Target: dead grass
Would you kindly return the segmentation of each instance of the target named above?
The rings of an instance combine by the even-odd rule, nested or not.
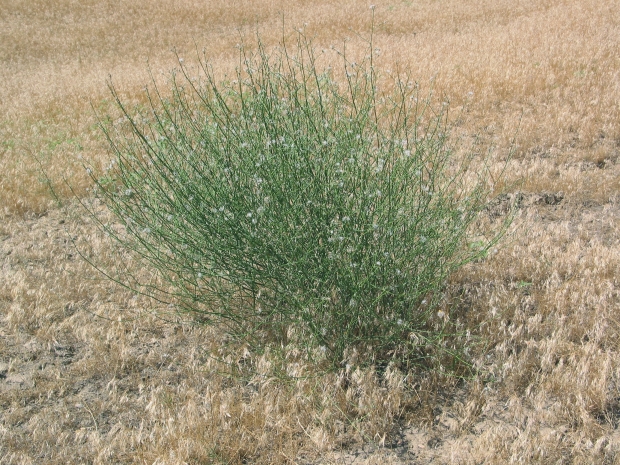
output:
[[[516,135],[516,150],[509,166],[508,184],[516,182],[511,199],[520,203],[516,232],[498,252],[453,276],[446,296],[472,336],[482,341],[471,354],[482,374],[472,381],[456,383],[439,376],[345,368],[339,373],[325,374],[295,353],[253,354],[231,345],[212,330],[157,318],[166,310],[104,280],[76,254],[71,237],[87,255],[105,264],[120,258],[76,205],[54,206],[40,169],[44,168],[64,198],[72,195],[61,179],[66,178],[80,197],[88,194],[81,159],[104,165],[107,154],[92,111],[110,112],[105,81],[109,74],[128,100],[139,101],[141,88],[148,82],[147,62],[156,75],[174,66],[173,46],[191,63],[197,44],[223,71],[234,66],[239,35],[258,29],[268,44],[281,38],[283,10],[287,27],[304,27],[321,48],[339,44],[348,36],[351,53],[364,49],[354,32],[369,33],[369,4],[353,0],[309,2],[133,2],[0,0],[0,202],[3,218],[0,229],[0,463],[610,463],[620,463],[620,300],[618,278],[620,270],[620,54],[620,3],[607,0],[376,2],[375,42],[382,70],[408,65],[422,86],[451,101],[456,133],[482,151],[493,145],[498,161],[506,156]],[[505,211],[500,201],[492,217]]]

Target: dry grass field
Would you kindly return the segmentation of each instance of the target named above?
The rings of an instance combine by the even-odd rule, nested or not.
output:
[[[218,70],[232,70],[238,59],[235,43],[258,30],[267,46],[301,26],[319,48],[346,45],[353,54],[362,49],[371,27],[370,3],[357,0],[255,0],[214,1],[0,0],[0,464],[144,463],[153,464],[213,463],[388,464],[620,463],[620,0],[375,0],[374,39],[380,69],[409,68],[422,87],[451,102],[454,133],[476,150],[490,150],[498,167],[512,150],[505,182],[510,194],[499,199],[490,216],[500,216],[509,202],[516,202],[519,210],[510,234],[495,253],[453,275],[446,290],[446,301],[480,342],[471,355],[479,374],[471,380],[455,380],[438,373],[416,376],[389,367],[384,371],[351,367],[325,374],[293,353],[257,355],[230,344],[212,329],[163,318],[166,308],[107,281],[76,253],[74,242],[86,256],[104,264],[123,258],[74,199],[90,197],[82,162],[104,166],[110,157],[94,113],[114,112],[106,82],[109,76],[126,101],[141,101],[149,67],[158,81],[175,65],[174,49],[191,65],[202,48]],[[46,173],[64,202],[55,203],[42,172]]]

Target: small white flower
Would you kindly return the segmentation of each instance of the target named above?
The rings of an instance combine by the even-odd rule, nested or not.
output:
[[[397,323],[399,326],[403,324],[403,323],[402,319],[398,319],[397,322]]]
[[[350,217],[346,216],[341,219],[343,220],[341,221],[346,222],[350,221]]]
[[[440,318],[444,318],[445,317],[445,313],[444,312],[440,310],[440,311],[437,312],[437,316]]]
[[[252,218],[253,215],[252,212],[248,212],[246,215],[247,218]]]
[[[125,190],[125,195],[127,196],[131,196],[133,193],[132,189],[129,188]]]

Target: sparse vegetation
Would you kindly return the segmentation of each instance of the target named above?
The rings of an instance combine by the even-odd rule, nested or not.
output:
[[[480,375],[460,381],[440,373],[401,369],[393,364],[371,367],[351,364],[329,373],[292,347],[260,353],[226,338],[220,330],[171,318],[169,308],[98,277],[90,265],[77,257],[72,240],[87,257],[110,269],[120,262],[142,282],[166,285],[131,255],[119,249],[70,198],[72,194],[61,186],[65,177],[85,203],[92,200],[92,182],[82,166],[85,161],[99,172],[112,161],[91,108],[104,115],[114,110],[105,81],[110,73],[121,101],[145,108],[146,59],[161,90],[175,63],[174,46],[193,77],[196,44],[206,49],[219,83],[240,64],[234,47],[242,34],[258,29],[268,51],[283,37],[279,10],[287,9],[286,24],[303,26],[318,50],[347,42],[348,56],[363,56],[366,45],[350,31],[369,32],[369,5],[358,0],[221,2],[129,2],[42,0],[0,0],[0,252],[0,463],[282,463],[493,464],[516,463],[620,463],[620,344],[618,275],[620,268],[620,144],[619,74],[620,6],[604,0],[376,2],[375,55],[377,68],[387,73],[401,62],[419,81],[422,89],[451,99],[452,135],[462,143],[454,158],[489,153],[487,168],[493,178],[506,167],[506,184],[494,185],[495,193],[506,192],[484,211],[480,219],[499,226],[511,204],[519,206],[514,225],[522,231],[497,251],[456,271],[447,281],[439,309],[461,328],[447,343],[470,347],[468,356]],[[65,204],[57,208],[40,177],[39,164],[52,179]],[[115,217],[95,202],[99,218],[112,223]],[[336,71],[339,62],[329,53],[319,55]],[[506,161],[510,143],[518,132],[514,156]],[[486,344],[467,344],[468,336]]]

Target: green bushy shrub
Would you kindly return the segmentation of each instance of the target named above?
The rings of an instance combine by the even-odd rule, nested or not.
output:
[[[104,177],[96,177],[99,195],[124,227],[121,232],[108,228],[110,233],[167,281],[167,287],[142,286],[141,291],[166,299],[195,314],[203,322],[217,325],[229,334],[256,346],[298,344],[324,353],[334,363],[341,360],[347,349],[370,350],[369,357],[380,358],[414,352],[436,336],[426,323],[435,312],[445,279],[457,268],[482,256],[502,235],[500,229],[472,249],[471,228],[488,200],[484,179],[471,173],[472,157],[455,159],[449,145],[445,111],[434,112],[429,102],[419,98],[417,87],[402,76],[380,82],[387,91],[380,91],[372,53],[356,64],[339,52],[341,70],[319,69],[313,44],[301,34],[292,46],[283,44],[269,52],[261,43],[253,53],[241,48],[240,65],[233,80],[219,82],[207,61],[201,62],[202,77],[193,77],[182,64],[165,95],[156,88],[149,95],[147,109],[130,110],[110,87],[125,120],[123,126],[102,125],[116,160]]]

